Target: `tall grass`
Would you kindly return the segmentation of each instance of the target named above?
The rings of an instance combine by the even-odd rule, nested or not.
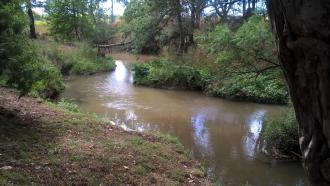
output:
[[[87,74],[91,74],[99,72],[112,71],[115,67],[115,63],[111,56],[105,58],[97,56],[97,50],[93,48],[87,43],[82,43],[64,44],[60,44],[55,42],[43,41],[40,40],[35,42],[38,45],[43,47],[39,49],[40,54],[47,60],[51,61],[54,64],[58,66],[60,70],[63,75],[77,74],[80,75]]]

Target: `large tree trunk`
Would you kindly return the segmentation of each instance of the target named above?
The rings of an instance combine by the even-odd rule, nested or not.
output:
[[[256,9],[256,1],[258,0],[252,0],[252,11],[254,12]]]
[[[175,0],[176,10],[176,14],[179,30],[180,38],[180,42],[177,52],[178,55],[181,55],[183,53],[184,49],[185,41],[185,37],[183,27],[181,11],[181,5],[180,0]]]
[[[195,28],[196,16],[196,0],[191,0],[191,8],[190,23],[189,38],[189,43],[190,45],[194,43],[194,39],[193,34]]]
[[[246,14],[246,0],[242,0],[242,5],[243,3],[242,7],[243,5],[242,10],[242,12],[243,18]]]
[[[267,4],[270,18],[276,37],[276,41],[279,53],[279,57],[290,92],[299,125],[300,145],[302,151],[304,168],[308,175],[312,185],[322,186],[330,185],[330,20],[330,0],[269,0]]]
[[[111,0],[111,22],[113,23],[115,21],[114,18],[114,0]]]
[[[30,27],[30,38],[35,39],[37,38],[35,26],[35,21],[32,9],[32,4],[30,0],[28,0],[27,4],[27,8],[28,14],[30,21],[29,25]]]

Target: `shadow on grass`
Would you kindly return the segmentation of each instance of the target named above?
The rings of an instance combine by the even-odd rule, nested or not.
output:
[[[15,184],[25,184],[30,182],[29,178],[32,171],[31,169],[39,169],[38,160],[42,157],[48,156],[49,150],[55,143],[57,134],[51,125],[47,125],[43,124],[38,121],[20,117],[14,111],[10,111],[0,107],[0,185]]]

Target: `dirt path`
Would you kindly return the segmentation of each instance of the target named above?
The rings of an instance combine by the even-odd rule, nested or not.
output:
[[[14,91],[0,87],[0,185],[212,185],[200,169],[198,163],[190,159],[181,144],[173,137],[161,135],[151,135],[139,133],[127,132],[114,126],[92,114],[68,111],[58,106],[29,97],[23,97],[19,99]]]

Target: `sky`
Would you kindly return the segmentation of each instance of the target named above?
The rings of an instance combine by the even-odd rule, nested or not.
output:
[[[125,7],[120,3],[114,2],[114,14],[117,15],[123,15]],[[102,3],[102,6],[105,8],[109,9],[108,15],[109,14],[110,16],[111,0],[108,0],[104,3]],[[38,13],[41,14],[45,14],[44,9],[42,8],[34,8],[33,10]],[[44,1],[46,0],[42,0],[40,1]]]

